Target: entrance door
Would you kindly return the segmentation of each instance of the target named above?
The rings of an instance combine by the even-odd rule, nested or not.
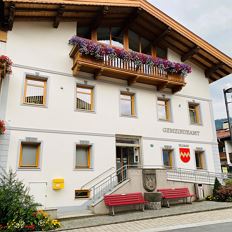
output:
[[[118,172],[118,181],[120,182],[124,179],[126,178],[126,169],[122,168],[125,166],[127,166],[129,167],[134,165],[136,160],[135,161],[135,156],[134,147],[123,147],[117,146],[116,149],[116,165]]]

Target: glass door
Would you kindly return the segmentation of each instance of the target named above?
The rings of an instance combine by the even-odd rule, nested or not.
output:
[[[122,182],[126,177],[126,168],[122,168],[129,164],[128,148],[126,147],[118,147],[117,145],[116,150],[116,167],[118,171],[117,175],[118,177],[118,182]]]

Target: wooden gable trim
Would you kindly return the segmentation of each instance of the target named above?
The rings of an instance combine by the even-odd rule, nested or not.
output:
[[[194,44],[207,51],[218,59],[225,63],[232,68],[232,59],[228,56],[223,53],[195,34],[173,19],[155,7],[151,4],[147,2],[142,0],[141,3],[142,8],[149,13],[162,22],[169,26],[174,30],[175,30],[179,33],[193,42]]]
[[[5,2],[25,3],[36,4],[56,4],[75,5],[93,5],[100,6],[104,5],[113,6],[129,6],[127,7],[138,6],[138,8],[141,4],[141,0],[123,0],[121,1],[117,0],[2,0]]]
[[[199,53],[193,54],[196,51],[192,51],[188,53],[187,48],[191,50],[191,47],[199,47],[201,51],[205,51],[208,55],[204,56],[212,61],[213,64],[217,62],[212,60],[216,59],[219,62],[224,62],[223,69],[230,70],[227,72],[232,73],[232,59],[228,56],[205,41],[164,13],[145,0],[126,0],[122,1],[114,0],[97,0],[99,1],[93,0],[2,0],[6,3],[6,9],[10,3],[16,4],[16,8],[20,3],[30,3],[31,7],[38,5],[44,5],[46,4],[51,6],[54,5],[63,5],[61,4],[72,6],[84,5],[89,6],[87,5],[96,6],[112,6],[127,7],[140,8],[149,15],[151,16],[149,21],[151,22],[158,21],[165,26],[172,28],[173,32],[178,33],[179,37],[189,41],[193,44],[188,46],[187,47],[186,43],[182,42],[183,46],[186,46],[185,51],[182,52],[181,55],[186,55],[186,57],[182,57],[184,61],[188,55],[191,60],[195,57],[197,57]],[[12,19],[7,22],[13,26],[14,15],[12,9],[9,19]],[[168,35],[165,40],[172,36]],[[151,20],[153,16],[153,21]],[[180,48],[177,49],[181,50]]]

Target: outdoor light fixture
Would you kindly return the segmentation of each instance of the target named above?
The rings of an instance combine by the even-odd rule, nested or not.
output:
[[[232,101],[228,102],[227,95],[228,93],[232,93],[232,86],[228,87],[224,89],[223,90],[225,102],[227,116],[229,128],[230,134],[230,139],[232,142],[232,131],[230,118],[229,109],[228,105],[231,103],[232,103]]]

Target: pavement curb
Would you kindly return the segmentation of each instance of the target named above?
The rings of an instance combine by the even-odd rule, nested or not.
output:
[[[106,223],[104,223],[96,225],[84,226],[69,228],[59,229],[55,231],[68,231],[76,229],[79,229],[90,228],[102,226],[115,224],[131,222],[145,220],[160,218],[176,216],[180,215],[189,214],[199,213],[203,212],[216,211],[228,209],[232,208],[232,206],[225,207],[224,205],[224,207],[212,209],[198,210],[191,212],[176,213],[164,215],[156,216],[149,216],[142,218],[134,219],[124,220],[120,220],[116,222]],[[65,219],[65,221],[69,220],[73,220],[74,218],[72,219]],[[95,217],[95,215],[91,216],[87,216],[90,217]],[[104,216],[106,215],[101,215]],[[61,222],[62,224],[62,221]]]

